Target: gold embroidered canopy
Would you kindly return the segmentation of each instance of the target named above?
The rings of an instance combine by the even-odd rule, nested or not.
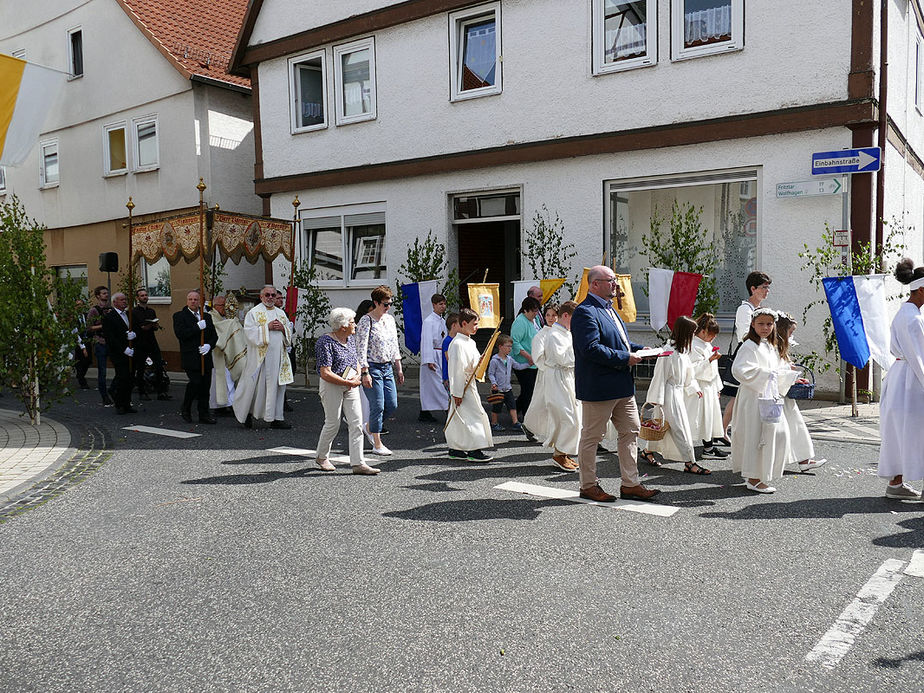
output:
[[[292,261],[292,222],[243,214],[217,211],[214,215],[214,223],[211,232],[205,230],[206,255],[210,256],[213,249],[217,246],[223,263],[230,259],[237,265],[245,257],[250,264],[255,264],[261,257],[267,261],[271,261],[281,254],[288,260]],[[198,212],[189,212],[184,214],[134,226],[132,236],[132,262],[143,257],[149,263],[153,263],[165,256],[172,266],[182,259],[190,262],[198,258],[200,245],[200,217]]]

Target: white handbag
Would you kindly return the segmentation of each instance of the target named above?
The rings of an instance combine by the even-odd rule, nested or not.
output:
[[[774,424],[780,422],[783,414],[783,400],[779,392],[776,373],[771,373],[769,377],[762,396],[758,398],[759,415],[762,422]]]

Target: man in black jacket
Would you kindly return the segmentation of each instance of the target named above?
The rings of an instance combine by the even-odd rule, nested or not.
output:
[[[179,343],[181,355],[181,364],[187,375],[188,379],[181,411],[181,415],[184,421],[192,423],[191,410],[193,400],[197,400],[200,423],[215,424],[216,420],[211,414],[209,408],[209,390],[213,365],[211,351],[214,347],[218,338],[211,316],[200,309],[200,297],[198,291],[190,291],[187,295],[187,306],[173,315],[174,330]]]
[[[133,345],[135,350],[134,363],[134,375],[140,398],[144,400],[150,400],[149,394],[146,390],[144,375],[146,367],[146,360],[150,358],[157,373],[160,373],[162,366],[162,357],[155,333],[160,329],[155,311],[148,304],[148,292],[145,288],[141,288],[136,291],[136,303],[132,310],[132,325],[137,334],[137,339]],[[169,395],[162,393],[157,393],[157,399],[169,399]]]
[[[127,310],[128,302],[126,295],[120,292],[114,295],[111,302],[113,309],[104,314],[102,321],[102,330],[105,337],[109,358],[112,362],[115,370],[115,387],[114,398],[117,414],[137,413],[131,405],[132,379],[130,360],[134,353],[131,342],[137,336],[130,329]]]

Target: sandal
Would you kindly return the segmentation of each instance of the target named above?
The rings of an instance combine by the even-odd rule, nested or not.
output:
[[[639,458],[645,461],[649,464],[655,467],[659,467],[663,466],[662,463],[657,460],[652,452],[647,450],[640,450],[639,453]]]
[[[693,474],[698,475],[710,475],[712,472],[708,469],[703,467],[695,462],[686,462],[684,468],[684,472]]]

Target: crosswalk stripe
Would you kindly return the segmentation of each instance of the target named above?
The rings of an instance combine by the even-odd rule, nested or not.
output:
[[[592,504],[604,507],[665,517],[669,517],[676,513],[679,508],[647,502],[618,499],[611,503],[601,503],[579,497],[579,492],[571,490],[555,488],[517,482],[506,482],[494,487],[497,489],[552,499],[559,499],[588,504]]]

